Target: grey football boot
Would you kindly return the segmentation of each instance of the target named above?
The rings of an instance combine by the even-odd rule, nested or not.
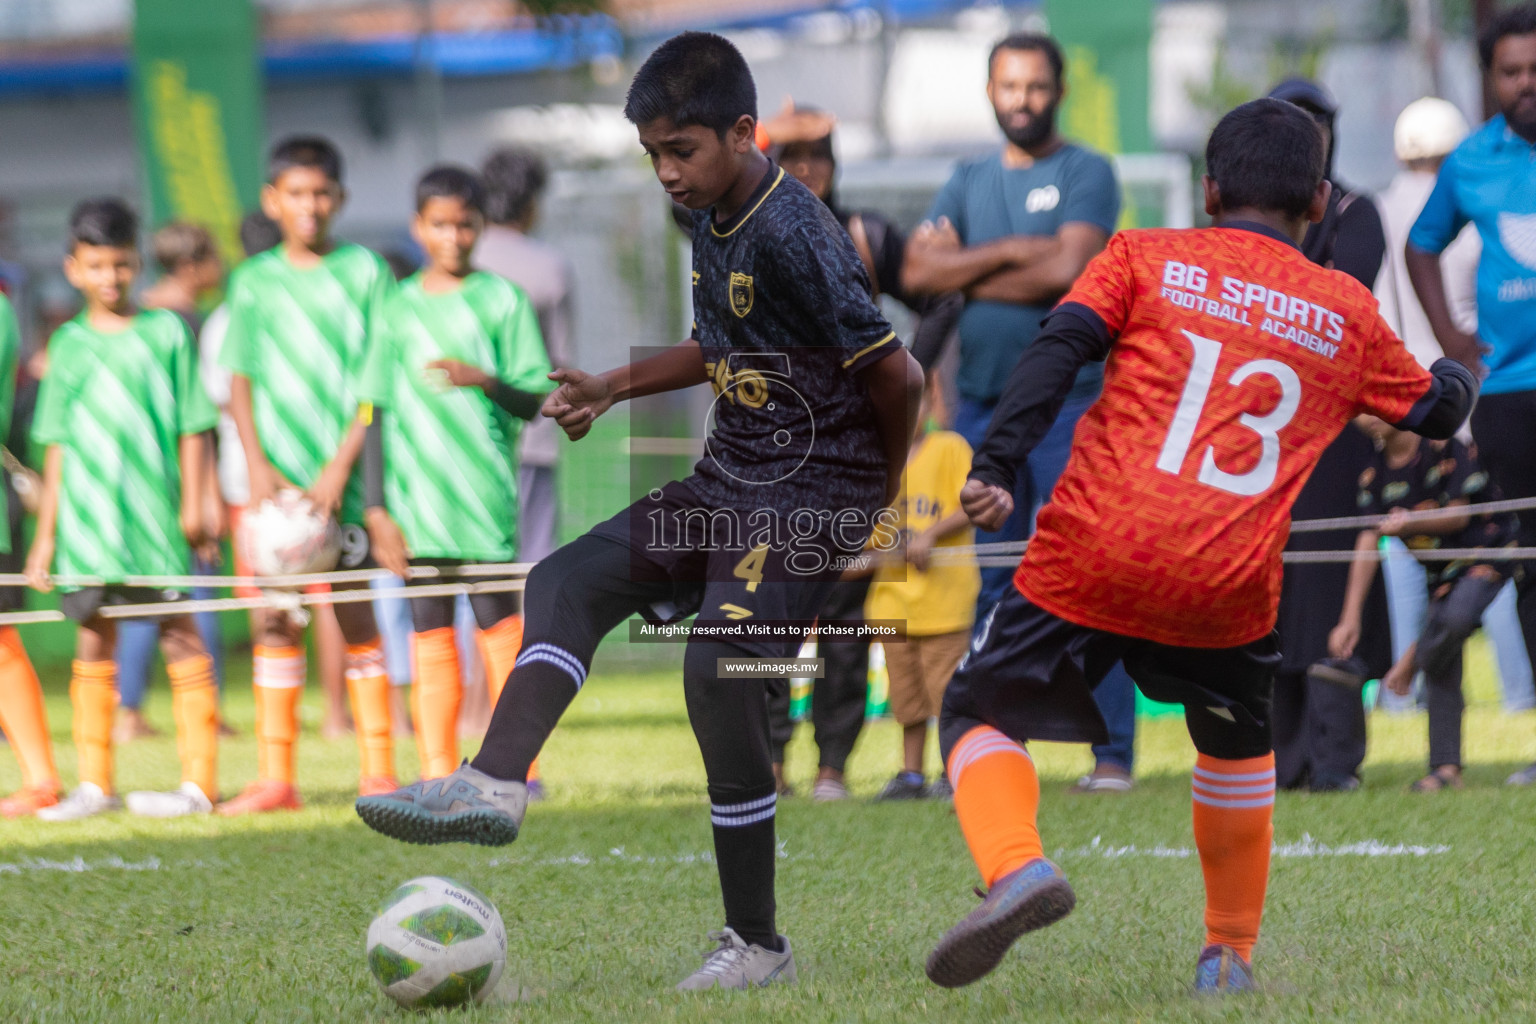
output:
[[[951,989],[972,983],[995,969],[1011,946],[1023,934],[1047,926],[1067,916],[1075,905],[1075,894],[1058,867],[1043,857],[1034,859],[998,880],[985,895],[983,904],[943,936],[925,963],[927,976],[938,985]]]
[[[706,954],[703,965],[676,986],[678,991],[696,991],[714,988],[743,989],[766,986],[774,983],[787,984],[796,982],[796,969],[792,950],[787,939],[779,935],[782,952],[774,952],[756,944],[748,945],[733,929],[726,927],[722,931],[710,933],[710,939],[719,943],[715,949]]]
[[[354,807],[367,826],[383,834],[409,843],[424,844],[463,842],[491,846],[507,845],[516,839],[529,801],[525,783],[496,779],[472,767],[467,760],[454,772],[443,778],[421,781],[384,795],[360,797]]]

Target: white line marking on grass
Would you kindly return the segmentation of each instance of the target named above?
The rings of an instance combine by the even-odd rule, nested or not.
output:
[[[715,865],[714,852],[687,853],[668,856],[646,856],[629,854],[624,847],[610,848],[606,856],[593,857],[581,852],[564,856],[525,861],[514,858],[493,858],[487,862],[487,867],[512,866],[569,866],[586,867],[594,864]],[[815,859],[810,855],[795,855],[788,853],[786,841],[780,841],[777,845],[777,858],[781,860],[804,860]]]
[[[115,855],[90,863],[78,856],[66,861],[55,861],[39,858],[27,858],[15,863],[0,862],[0,874],[18,874],[48,871],[79,873],[104,870],[140,871],[159,871],[163,865],[160,859],[152,856],[138,862],[128,862]]]
[[[1279,859],[1329,857],[1392,857],[1405,856],[1422,857],[1449,853],[1452,847],[1442,844],[1426,845],[1394,843],[1371,839],[1335,845],[1323,843],[1304,833],[1300,840],[1272,845],[1272,857]],[[1058,859],[1085,858],[1116,859],[1127,857],[1160,858],[1186,858],[1197,856],[1197,851],[1188,847],[1169,847],[1161,844],[1148,848],[1139,847],[1134,844],[1120,846],[1104,843],[1101,836],[1095,836],[1089,844],[1072,850],[1058,850],[1053,856]]]

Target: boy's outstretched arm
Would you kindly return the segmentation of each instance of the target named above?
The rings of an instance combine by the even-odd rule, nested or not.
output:
[[[479,388],[494,403],[510,414],[520,419],[530,420],[539,414],[546,397],[545,393],[522,390],[484,370],[461,361],[449,359],[437,359],[426,364],[426,369],[442,372],[453,386]]]
[[[560,384],[544,401],[541,414],[555,420],[572,440],[578,440],[590,430],[592,422],[617,402],[684,388],[707,382],[702,351],[697,341],[691,338],[654,356],[596,375],[573,369],[557,369],[548,376]]]
[[[865,367],[860,374],[868,390],[888,468],[885,502],[888,506],[899,494],[902,474],[910,444],[917,425],[917,418],[924,382],[923,372],[919,364],[904,347]]]
[[[998,530],[1013,510],[1013,494],[1018,468],[1054,422],[1083,364],[1106,359],[1112,342],[1103,320],[1092,310],[1074,303],[1063,303],[1047,319],[1038,337],[1022,354],[1007,383],[982,444],[975,453],[969,477],[961,493],[961,503],[974,525],[984,530]]]
[[[62,472],[63,450],[57,443],[46,447],[42,487],[32,545],[29,551],[24,570],[30,586],[41,592],[51,591],[50,571],[54,556],[58,501]]]

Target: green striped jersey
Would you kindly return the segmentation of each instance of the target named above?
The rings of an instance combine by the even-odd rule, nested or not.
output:
[[[392,276],[381,257],[360,245],[342,244],[325,256],[317,266],[301,269],[294,266],[280,247],[250,258],[233,273],[228,296],[229,322],[219,362],[231,371],[250,379],[255,426],[266,456],[280,473],[301,488],[310,486],[337,451],[356,416],[358,404],[357,384],[364,360],[370,324],[379,303],[392,289]],[[362,523],[362,476],[360,462],[348,485],[339,515],[343,522]]]
[[[545,392],[551,389],[550,367],[532,303],[521,289],[499,276],[476,271],[452,292],[426,293],[419,275],[406,280],[386,302],[372,341],[361,395],[384,410],[385,499],[414,556],[502,562],[514,558],[517,508],[516,445],[522,422],[492,402],[480,388],[452,387],[425,368],[434,359],[454,359],[477,367],[522,391]]]
[[[13,412],[17,369],[20,351],[20,331],[12,305],[4,294],[0,292],[0,442],[9,436]],[[10,528],[0,527],[0,554],[8,554],[12,551]]]
[[[181,476],[179,458],[179,438],[213,428],[219,416],[199,380],[194,343],[184,322],[174,311],[141,311],[124,331],[104,332],[90,326],[84,313],[60,327],[50,340],[48,369],[40,388],[32,433],[34,443],[62,448],[62,476],[58,502],[55,572],[62,575],[93,575],[118,583],[126,575],[187,573],[189,552],[180,524]]]

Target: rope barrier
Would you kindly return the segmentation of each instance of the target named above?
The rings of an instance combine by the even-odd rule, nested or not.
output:
[[[98,614],[107,619],[125,619],[176,616],[209,612],[248,610],[262,608],[355,603],[376,600],[380,595],[367,588],[323,593],[297,593],[265,594],[261,596],[160,602],[109,606],[101,608]],[[411,587],[400,597],[425,597],[522,591],[526,583],[524,579],[501,579],[481,583],[433,584]],[[0,626],[68,621],[63,611],[42,610],[0,614]]]
[[[218,589],[260,587],[262,596],[223,598],[109,606],[99,611],[103,618],[122,619],[265,608],[283,608],[368,601],[380,596],[369,587],[314,594],[291,592],[308,586],[365,583],[394,576],[386,570],[377,568],[279,576],[142,575],[125,577],[111,585],[157,589],[213,588]],[[412,567],[412,580],[493,577],[487,583],[412,584],[401,597],[455,596],[459,594],[521,591],[534,562]],[[973,562],[980,568],[1009,568],[1016,566],[1028,540],[936,547],[931,556],[935,563]],[[1536,547],[1418,549],[1401,552],[1422,561],[1467,561],[1490,562],[1536,560]],[[1282,554],[1284,564],[1350,563],[1359,558],[1385,559],[1389,552],[1347,550],[1287,551]],[[1359,515],[1292,522],[1291,534],[1367,529],[1381,523],[1381,515]],[[1536,497],[1467,505],[1468,514],[1495,514],[1536,510]],[[64,621],[68,618],[58,610],[0,613],[0,627]],[[79,588],[110,585],[101,577],[61,575],[49,578],[56,587]],[[1403,518],[1408,523],[1445,517],[1446,508],[1407,512]],[[0,572],[0,587],[24,587],[30,584],[23,574]]]

